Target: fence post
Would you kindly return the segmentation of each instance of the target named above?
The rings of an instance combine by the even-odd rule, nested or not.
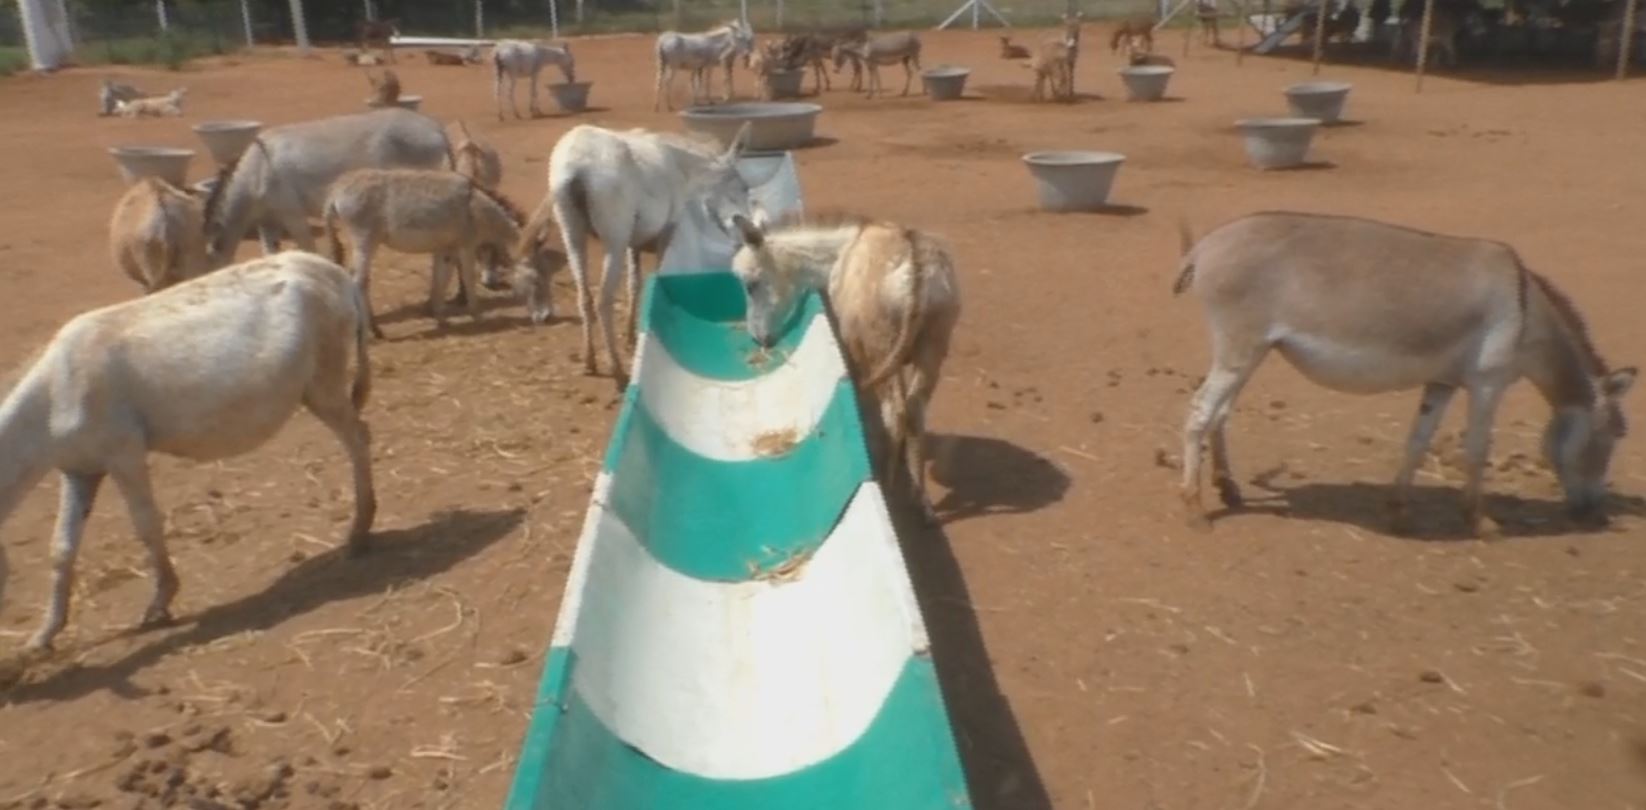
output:
[[[303,0],[289,0],[290,7],[293,19],[294,34],[300,54],[307,56],[310,52],[310,46],[303,6]]]
[[[252,47],[255,43],[254,39],[253,22],[250,7],[250,0],[240,0],[240,8],[243,24],[245,40],[247,47]]]
[[[155,5],[158,23],[161,32],[165,33],[169,32],[169,22],[168,15],[165,4],[165,0],[155,0]]]
[[[1635,34],[1637,11],[1639,0],[1624,0],[1626,4],[1622,27],[1619,32],[1619,39],[1618,44],[1619,52],[1616,70],[1616,78],[1620,80],[1626,78]]]
[[[474,0],[475,30],[475,34],[476,38],[484,38],[484,21],[483,0]]]

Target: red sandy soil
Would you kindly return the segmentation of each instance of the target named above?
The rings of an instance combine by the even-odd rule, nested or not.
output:
[[[1028,71],[998,58],[990,33],[926,34],[925,60],[973,66],[969,102],[827,93],[818,129],[830,142],[797,153],[810,208],[851,208],[945,235],[957,256],[967,306],[930,420],[940,439],[941,531],[907,531],[906,544],[979,808],[1638,808],[1646,806],[1646,646],[1643,442],[1628,438],[1614,462],[1613,528],[1581,534],[1562,518],[1552,477],[1532,460],[1545,409],[1527,387],[1514,390],[1499,421],[1490,491],[1509,538],[1493,543],[1461,539],[1453,417],[1421,479],[1420,540],[1387,533],[1382,503],[1417,396],[1351,397],[1312,387],[1277,360],[1250,384],[1231,425],[1234,462],[1255,507],[1200,534],[1184,527],[1174,489],[1181,417],[1209,352],[1198,308],[1171,296],[1181,215],[1201,231],[1238,214],[1272,207],[1354,214],[1509,241],[1578,301],[1604,354],[1620,365],[1639,360],[1642,230],[1639,85],[1529,74],[1523,85],[1431,77],[1420,96],[1406,73],[1329,66],[1324,75],[1354,82],[1349,126],[1322,132],[1315,145],[1325,170],[1262,174],[1245,167],[1233,120],[1285,110],[1280,88],[1310,76],[1307,63],[1198,49],[1181,62],[1168,104],[1124,103],[1113,55],[1091,46],[1080,65],[1078,104],[1028,104]],[[183,587],[175,629],[130,634],[150,587],[118,497],[105,493],[82,556],[73,617],[57,653],[0,696],[0,807],[163,807],[215,791],[224,807],[491,808],[504,798],[589,490],[617,403],[609,380],[581,376],[575,319],[531,329],[517,304],[499,300],[488,320],[439,332],[421,312],[426,259],[384,255],[375,294],[390,337],[372,349],[379,377],[371,407],[381,496],[376,555],[345,561],[335,549],[351,507],[343,451],[306,415],[260,452],[220,464],[154,463]],[[193,144],[190,122],[231,116],[282,123],[359,109],[367,83],[334,52],[311,60],[269,53],[199,64],[184,72],[115,71],[156,90],[189,85],[186,118],[134,121],[95,118],[96,70],[0,80],[0,163],[11,198],[0,227],[0,365],[14,364],[72,314],[137,294],[105,253],[106,218],[122,186],[103,147],[124,143]],[[484,69],[433,67],[410,55],[398,71],[436,117],[462,120],[505,154],[505,190],[529,206],[542,197],[548,149],[572,124],[677,127],[671,115],[651,113],[649,38],[580,42],[580,73],[594,81],[594,110],[580,116],[497,122]],[[1110,215],[1040,214],[1019,155],[1038,148],[1099,148],[1127,154]],[[43,608],[55,486],[41,486],[3,529],[15,572],[0,625],[0,656],[19,646]]]

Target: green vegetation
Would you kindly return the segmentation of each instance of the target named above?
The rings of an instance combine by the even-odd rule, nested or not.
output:
[[[77,60],[84,65],[108,64],[121,65],[163,65],[173,70],[180,70],[187,61],[204,56],[222,54],[232,50],[225,41],[216,36],[191,33],[172,33],[152,36],[118,38],[84,43],[77,53]]]
[[[26,49],[22,47],[0,46],[0,76],[7,76],[28,69],[30,64]]]

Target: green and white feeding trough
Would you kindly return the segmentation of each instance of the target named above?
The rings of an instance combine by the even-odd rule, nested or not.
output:
[[[1324,124],[1330,125],[1340,121],[1351,85],[1346,83],[1323,81],[1310,81],[1289,86],[1284,91],[1291,113],[1297,117],[1318,119]]]
[[[646,291],[633,375],[593,490],[505,809],[514,810],[951,810],[972,805],[929,647],[928,637],[883,495],[872,474],[854,390],[822,301],[809,293],[775,346],[762,350],[746,335],[743,287],[731,272],[713,271],[651,277]]]
[[[750,134],[745,148],[758,151],[780,151],[804,146],[814,140],[815,122],[823,108],[817,104],[798,102],[744,102],[692,107],[682,111],[680,115],[687,128],[713,135],[723,143],[730,143],[744,123],[750,123]]]
[[[966,81],[971,71],[967,68],[947,65],[939,65],[923,71],[921,75],[926,94],[933,100],[953,100],[962,98]]]
[[[1114,182],[1125,157],[1117,153],[1094,151],[1065,151],[1035,151],[1022,157],[1035,183],[1040,206],[1047,211],[1093,211],[1105,208]]]
[[[1164,98],[1169,81],[1175,71],[1173,67],[1143,65],[1122,68],[1118,71],[1126,90],[1128,101],[1159,101]]]
[[[592,82],[563,82],[546,85],[550,91],[557,109],[567,113],[581,112],[587,109]]]
[[[119,146],[109,148],[109,153],[113,157],[122,178],[128,184],[132,184],[144,177],[156,177],[180,188],[184,187],[189,165],[195,154],[194,150],[165,147]]]
[[[1313,136],[1321,123],[1319,119],[1295,117],[1245,118],[1237,122],[1248,158],[1255,167],[1263,170],[1293,168],[1302,165],[1306,162]]]
[[[768,96],[773,99],[785,99],[799,97],[802,93],[802,87],[805,71],[797,69],[790,70],[774,70],[765,75],[764,82]]]
[[[194,126],[193,130],[205,145],[208,152],[219,166],[226,166],[236,163],[244,151],[255,139],[261,128],[261,122],[245,120],[205,121]]]

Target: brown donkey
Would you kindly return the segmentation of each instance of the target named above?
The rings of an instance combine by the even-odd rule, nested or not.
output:
[[[1445,236],[1360,218],[1265,211],[1218,226],[1192,246],[1186,225],[1183,232],[1184,255],[1174,293],[1192,290],[1204,305],[1214,347],[1211,368],[1195,396],[1184,429],[1182,495],[1192,525],[1207,526],[1200,499],[1201,444],[1209,437],[1214,481],[1226,506],[1238,507],[1242,500],[1230,469],[1223,429],[1237,394],[1272,348],[1310,380],[1337,391],[1366,394],[1418,388],[1423,392],[1391,497],[1395,529],[1405,531],[1410,482],[1449,401],[1460,387],[1470,392],[1466,433],[1467,477],[1463,495],[1467,526],[1472,534],[1482,533],[1482,473],[1488,456],[1492,421],[1505,389],[1522,377],[1529,378],[1554,411],[1544,434],[1544,451],[1575,517],[1600,518],[1610,457],[1625,428],[1620,402],[1637,377],[1634,367],[1611,370],[1595,349],[1575,306],[1546,279],[1527,269],[1511,247],[1488,240]]]

